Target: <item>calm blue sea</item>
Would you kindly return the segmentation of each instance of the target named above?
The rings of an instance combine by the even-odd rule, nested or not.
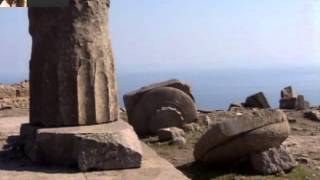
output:
[[[282,70],[280,69],[268,70],[237,69],[229,70],[207,70],[184,72],[152,73],[123,73],[118,75],[118,81],[120,96],[129,91],[148,84],[172,78],[176,78],[191,84],[197,103],[200,108],[211,109],[227,109],[230,103],[235,101],[239,101],[243,102],[247,96],[259,91],[263,91],[273,107],[279,107],[280,90],[289,85],[293,86],[299,94],[305,95],[305,98],[310,101],[312,105],[320,105],[320,69],[304,69],[299,68],[295,69]]]
[[[320,69],[314,68],[291,68],[286,70],[280,69],[265,70],[247,69],[204,70],[176,71],[177,72],[136,73],[118,72],[118,86],[121,105],[123,105],[122,96],[127,92],[152,83],[175,78],[184,81],[191,85],[199,108],[210,109],[227,109],[230,103],[236,101],[244,101],[247,96],[259,91],[263,91],[267,97],[270,103],[274,107],[278,107],[278,103],[281,89],[291,84],[296,89],[299,94],[305,95],[305,98],[310,101],[312,105],[320,105]],[[9,83],[16,82],[25,79],[26,75],[0,75],[0,82]]]

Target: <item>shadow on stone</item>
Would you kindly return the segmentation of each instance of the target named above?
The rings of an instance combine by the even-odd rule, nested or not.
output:
[[[25,156],[23,152],[23,148],[20,145],[20,136],[9,136],[6,141],[6,144],[3,145],[0,151],[0,170],[11,171],[23,171],[36,172],[40,172],[52,174],[65,173],[78,173],[76,167],[62,167],[50,166],[40,165],[33,163]]]
[[[186,175],[188,178],[193,179],[202,180],[213,179],[221,177],[223,180],[223,176],[228,176],[226,175],[234,174],[246,176],[252,176],[257,175],[252,169],[248,161],[244,161],[240,163],[239,163],[229,166],[224,166],[210,165],[199,162],[195,162],[189,163],[178,167],[176,168]]]

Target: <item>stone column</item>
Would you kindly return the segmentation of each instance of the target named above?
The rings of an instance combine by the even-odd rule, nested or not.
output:
[[[54,127],[84,125],[97,124],[115,121],[118,119],[118,109],[117,90],[114,69],[114,61],[108,29],[108,18],[109,0],[70,0],[70,6],[67,8],[29,8],[30,33],[33,41],[30,68],[30,77],[31,105],[30,120],[31,124],[46,127]]]
[[[117,92],[114,68],[114,62],[108,30],[108,16],[109,0],[70,0],[70,5],[66,8],[29,8],[30,32],[33,42],[30,66],[30,87],[31,101],[30,124],[22,124],[20,132],[22,145],[25,153],[32,161],[47,164],[69,166],[77,166],[81,171],[135,168],[141,167],[142,151],[139,140],[132,127],[127,123],[118,119],[118,109]]]

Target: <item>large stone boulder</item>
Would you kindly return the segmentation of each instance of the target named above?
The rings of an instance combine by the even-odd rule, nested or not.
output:
[[[116,122],[98,125],[73,127],[51,128],[41,128],[33,126],[29,124],[24,124],[21,128],[21,133],[22,143],[25,152],[30,159],[35,162],[52,165],[77,166],[81,171],[94,170],[103,170],[118,169],[137,168],[141,166],[142,154],[140,142],[132,127],[124,121],[120,120]]]
[[[128,112],[131,112],[135,105],[140,99],[144,94],[156,88],[163,87],[172,87],[180,90],[184,92],[190,96],[193,100],[194,102],[194,98],[191,91],[191,87],[187,84],[183,83],[180,81],[176,79],[172,79],[170,80],[165,81],[157,83],[156,83],[146,86],[140,88],[136,90],[129,92],[123,96],[124,103],[126,108]]]
[[[159,129],[171,127],[176,127],[183,128],[183,124],[194,122],[197,118],[197,112],[193,96],[192,97],[190,86],[184,84],[176,80],[172,80],[160,83],[151,85],[129,93],[124,96],[124,100],[127,111],[128,118],[129,122],[134,128],[137,133],[141,135],[156,134]]]
[[[293,158],[287,150],[285,146],[281,145],[280,147],[276,148],[271,148],[267,150],[267,151],[254,153],[250,155],[250,161],[252,166],[258,173],[265,174],[272,174],[280,172],[286,172],[291,170],[298,165],[294,158]]]
[[[249,155],[253,152],[261,152],[273,147],[278,147],[289,135],[290,130],[286,115],[282,111],[278,110],[264,109],[266,110],[252,111],[246,111],[240,116],[234,116],[229,119],[214,125],[204,134],[195,146],[194,155],[195,159],[201,162],[219,165],[233,163]]]
[[[244,104],[245,107],[256,108],[270,108],[270,106],[263,92],[258,92],[258,93],[251,95],[250,96],[246,98],[246,100]]]

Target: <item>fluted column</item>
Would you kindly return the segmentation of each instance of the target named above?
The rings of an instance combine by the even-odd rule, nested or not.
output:
[[[108,18],[109,0],[70,0],[70,5],[66,8],[29,8],[30,33],[32,37],[32,52],[30,64],[30,81],[31,105],[30,120],[31,124],[49,127],[70,126],[96,124],[104,123],[114,121],[118,119],[118,110],[117,89],[114,68],[114,61],[108,29]]]

